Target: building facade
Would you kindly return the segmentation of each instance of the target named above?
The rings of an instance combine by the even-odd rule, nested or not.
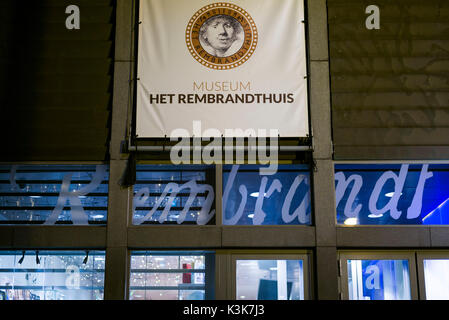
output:
[[[241,299],[314,299],[323,300],[356,299],[448,299],[449,242],[448,195],[449,149],[447,108],[449,104],[449,40],[447,35],[449,4],[442,0],[423,1],[305,0],[304,19],[306,34],[309,136],[279,140],[278,173],[265,179],[258,174],[259,164],[209,164],[175,165],[170,162],[169,139],[138,139],[134,134],[139,14],[137,0],[59,1],[44,0],[28,5],[27,11],[13,1],[2,1],[3,58],[1,126],[6,140],[1,155],[0,293],[3,299],[191,299],[230,300]],[[68,29],[65,21],[74,11],[65,10],[72,4],[80,9],[80,28]],[[379,28],[369,26],[377,11],[369,5],[379,8]],[[273,188],[275,181],[283,187]]]

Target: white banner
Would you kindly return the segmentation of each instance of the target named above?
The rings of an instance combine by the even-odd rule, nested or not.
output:
[[[190,136],[198,136],[193,129],[193,121],[201,121],[201,130],[216,129],[224,136],[235,137],[269,135],[270,130],[277,129],[281,137],[305,137],[309,132],[308,120],[304,10],[303,0],[245,0],[221,2],[198,0],[140,0],[138,58],[138,71],[136,133],[139,138],[171,136],[173,130],[186,129]]]

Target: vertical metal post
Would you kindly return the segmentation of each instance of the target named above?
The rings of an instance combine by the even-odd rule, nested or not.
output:
[[[314,151],[313,156],[316,162],[316,166],[313,176],[313,190],[316,236],[316,298],[321,300],[330,299],[338,299],[338,273],[336,239],[336,221],[334,179],[332,155],[331,117],[330,98],[328,41],[326,0],[307,0],[308,14],[308,29],[310,65],[310,103],[311,121]]]
[[[123,300],[127,298],[127,280],[129,276],[129,260],[127,242],[127,236],[130,207],[131,188],[123,188],[119,184],[127,165],[126,156],[122,155],[120,149],[121,142],[127,129],[127,120],[132,92],[130,82],[132,78],[133,62],[133,52],[134,1],[124,0],[116,0],[116,27],[114,73],[114,81],[110,152],[110,176],[107,233],[106,264],[105,277],[105,300]]]

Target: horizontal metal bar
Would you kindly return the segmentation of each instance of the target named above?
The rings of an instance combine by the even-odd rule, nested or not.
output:
[[[174,286],[130,286],[129,290],[205,290],[205,285],[203,284],[199,285],[191,284],[186,285]]]
[[[167,221],[167,220],[162,223],[161,223],[157,221],[145,221],[141,224],[144,225],[180,225],[176,222],[178,221]],[[185,225],[197,225],[197,222],[195,221],[184,221],[180,224]]]
[[[155,207],[151,206],[139,206],[134,209],[138,211],[147,210],[151,210]],[[170,206],[170,211],[181,211],[185,209],[185,207],[173,206],[171,208]],[[194,206],[196,207],[192,207],[188,208],[191,209],[188,211],[198,211],[202,210],[202,207],[200,207]],[[160,209],[158,208],[162,209],[157,211],[161,211],[167,206],[162,204],[156,209]]]
[[[27,220],[0,220],[0,225],[35,225],[44,224],[46,220],[35,220],[31,221]],[[108,221],[104,220],[96,220],[98,221],[92,220],[88,220],[88,224],[91,225],[106,225]],[[57,221],[53,224],[58,225],[73,225],[73,221]]]
[[[377,164],[415,164],[449,164],[449,160],[333,160],[334,164],[360,164],[364,165]]]
[[[67,273],[67,269],[31,269],[33,268],[25,269],[14,268],[12,269],[0,269],[0,273],[52,273]],[[80,274],[81,273],[93,273],[95,272],[100,273],[104,273],[106,269],[79,269]]]
[[[1,205],[0,210],[9,211],[14,210],[21,211],[25,210],[32,211],[53,211],[56,205],[54,206],[24,206],[14,206],[16,207],[8,206],[2,206]],[[98,207],[84,206],[83,209],[89,211],[104,211],[106,212],[108,208],[106,207]],[[66,206],[61,210],[67,211],[71,211],[72,207]]]
[[[265,151],[269,150],[288,151],[313,151],[313,148],[309,146],[222,146],[221,149],[227,151],[225,150],[240,151]],[[175,146],[130,146],[128,148],[129,151],[144,152],[170,152],[173,147]],[[198,146],[176,146],[176,149],[181,150],[191,150],[196,151],[204,149],[205,146],[200,147]]]
[[[31,290],[40,291],[44,290],[44,291],[63,290],[72,290],[74,289],[66,286],[60,286],[44,285],[42,286],[36,285],[34,286],[0,286],[0,289],[9,290]],[[104,287],[100,286],[80,286],[75,288],[77,288],[77,290],[104,290]]]
[[[149,180],[137,179],[135,184],[152,185],[159,184],[163,185],[165,184],[172,183],[183,184],[188,182],[191,180],[155,180],[156,178],[152,180]],[[207,182],[204,180],[196,180],[194,181],[198,184],[204,184]]]
[[[192,195],[188,193],[178,193],[176,196],[176,198],[184,197],[188,197]],[[162,195],[164,193],[158,192],[152,192],[150,191],[151,198],[152,197],[158,197]],[[201,197],[205,198],[207,194],[205,193],[199,193],[195,196],[202,198]],[[137,192],[134,192],[134,194],[137,194]]]
[[[207,271],[204,269],[131,269],[130,273],[204,273]]]
[[[54,249],[50,250],[39,250],[39,257],[50,256],[57,256],[57,257],[61,256],[80,257],[84,258],[86,255],[86,251],[89,251],[89,257],[99,257],[105,260],[105,255],[104,251],[100,250],[93,250],[87,249],[81,250],[67,249],[69,250],[63,249]],[[11,256],[18,255],[22,256],[25,250],[25,257],[35,257],[35,250],[31,249],[23,250],[12,249],[14,250],[6,250],[8,251],[0,250],[0,256]],[[101,261],[100,258],[96,260]]]
[[[42,185],[49,184],[61,184],[64,182],[61,180],[15,180],[16,184],[20,185],[21,184],[44,184]],[[93,181],[89,180],[71,180],[71,185],[80,184],[89,184]],[[10,180],[0,180],[0,184],[11,184]],[[100,183],[103,184],[108,184],[109,182],[108,180],[104,180]]]
[[[12,193],[4,192],[0,192],[0,197],[39,197],[43,198],[50,197],[59,197],[61,193],[57,192],[50,193],[40,192],[10,192]],[[89,193],[88,196],[83,196],[87,198],[92,197],[107,197],[109,193]]]

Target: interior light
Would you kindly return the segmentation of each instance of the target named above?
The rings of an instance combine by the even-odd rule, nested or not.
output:
[[[41,196],[30,196],[30,198],[36,199],[41,198]]]
[[[394,196],[394,192],[388,192],[390,193],[386,193],[385,196],[391,198]],[[403,193],[399,194],[402,195],[402,194]]]
[[[345,220],[344,223],[346,225],[357,225],[358,221],[357,218],[349,218]]]
[[[252,197],[257,197],[255,198],[259,197],[259,192],[254,192],[249,195]],[[264,193],[264,198],[266,195],[266,193]]]
[[[95,215],[91,217],[94,219],[99,219],[104,218],[104,215],[98,214],[100,215]]]
[[[370,218],[379,218],[383,216],[383,214],[382,213],[378,214],[375,214],[373,213],[367,216]]]
[[[277,271],[277,267],[270,267],[269,270],[275,271],[276,269]]]
[[[248,218],[251,218],[251,220],[254,216],[254,214],[252,213],[250,214],[248,214]]]
[[[449,199],[449,198],[447,199],[443,202],[436,208],[424,217],[422,220],[424,223],[424,220],[428,218],[432,215],[438,210],[440,210],[447,202],[448,204]]]

